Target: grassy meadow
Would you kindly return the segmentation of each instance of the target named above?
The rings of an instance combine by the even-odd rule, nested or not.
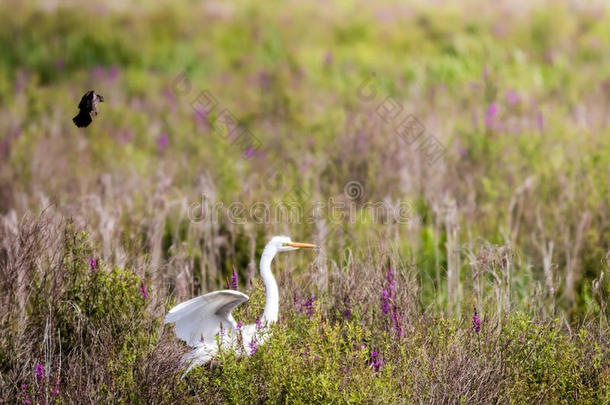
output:
[[[610,109],[610,6],[571,2],[335,1],[99,1],[0,1],[0,352],[0,403],[164,403],[362,403],[373,404],[610,403]],[[228,351],[182,380],[178,360],[188,350],[162,318],[175,303],[224,287],[234,272],[250,301],[235,310],[235,319],[251,323],[261,316],[266,294],[257,270],[262,248],[274,234],[320,245],[320,250],[281,253],[272,265],[280,287],[280,320],[273,328],[273,337],[249,356]],[[77,129],[72,121],[82,94],[92,89],[105,97],[90,127]]]

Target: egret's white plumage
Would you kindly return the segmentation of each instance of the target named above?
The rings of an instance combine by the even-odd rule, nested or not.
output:
[[[192,368],[205,363],[212,359],[220,347],[230,347],[238,351],[240,341],[243,348],[243,353],[250,353],[254,338],[259,346],[268,338],[270,324],[277,321],[279,312],[279,291],[277,283],[271,271],[271,262],[277,253],[305,248],[315,248],[312,244],[295,243],[285,236],[277,236],[272,238],[265,248],[261,257],[260,270],[266,289],[266,299],[264,312],[261,319],[260,326],[253,324],[239,327],[232,315],[233,309],[250,298],[246,294],[232,290],[221,290],[205,294],[182,303],[172,308],[165,317],[165,323],[175,323],[175,333],[178,338],[184,341],[194,349],[182,358],[182,364],[189,364],[183,376],[187,374]]]
[[[220,290],[197,297],[182,303],[172,308],[166,316],[165,321],[167,323],[175,322],[175,333],[178,338],[184,341],[190,346],[194,347],[203,342],[208,343],[213,342],[218,332],[219,334],[221,322],[224,329],[235,330],[237,326],[235,321],[230,313],[235,307],[249,299],[247,295],[238,291],[228,290]]]

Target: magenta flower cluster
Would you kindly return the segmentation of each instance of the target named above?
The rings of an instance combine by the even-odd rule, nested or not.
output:
[[[26,404],[30,404],[31,402],[29,398],[31,398],[30,397],[26,390],[27,388],[27,384],[23,383],[21,386],[22,390],[22,395],[24,399],[23,403],[24,402]]]
[[[486,127],[490,127],[492,126],[494,122],[494,118],[496,117],[498,108],[496,103],[492,102],[487,110],[485,114],[485,125]]]
[[[476,308],[474,308],[474,314],[472,318],[473,327],[476,333],[480,332],[482,322],[478,315]]]
[[[40,363],[36,364],[35,371],[36,378],[38,379],[39,393],[39,403],[47,403],[46,398],[44,398],[44,394],[46,385],[45,374],[45,370],[44,366],[41,361]],[[27,391],[28,384],[22,382],[21,387],[21,394],[23,397],[23,403],[28,404],[32,403],[30,396]],[[59,386],[59,381],[56,381],[54,388],[49,389],[51,394],[60,395]]]
[[[303,305],[303,308],[306,314],[312,319],[316,311],[315,302],[315,296],[312,295],[309,299],[307,299]]]
[[[92,271],[97,269],[97,264],[96,260],[92,257],[89,258],[89,263]]]
[[[386,287],[382,291],[382,310],[385,314],[389,314],[391,311],[391,305],[393,304],[395,296],[395,291],[396,283],[394,277],[394,272],[392,268],[388,268],[386,275]]]
[[[40,378],[42,378],[44,375],[44,366],[41,364],[37,364],[36,367],[36,375]]]
[[[235,269],[234,268],[231,278],[231,280],[226,282],[225,286],[225,290],[226,289],[238,290],[238,275]]]
[[[344,301],[344,308],[345,306],[344,314],[345,318],[350,319],[351,319],[352,313],[352,305],[351,301],[348,296]]]
[[[258,349],[257,342],[257,341],[255,338],[251,340],[249,344],[250,351],[250,355],[254,355]]]
[[[378,352],[373,350],[371,353],[371,357],[369,361],[369,365],[376,371],[379,371],[383,364]]]
[[[316,312],[315,300],[315,296],[313,295],[305,301],[300,300],[298,296],[295,295],[294,300],[294,309],[303,312],[308,315],[311,320]]]
[[[142,281],[140,284],[140,291],[143,298],[148,298],[147,290],[146,286]]]
[[[389,291],[388,290],[384,288],[382,291],[382,310],[384,314],[386,314],[390,313],[390,303],[392,298]]]
[[[160,150],[162,150],[166,148],[168,146],[169,142],[169,137],[167,133],[163,132],[160,136],[157,141],[157,145]]]
[[[120,74],[120,70],[118,66],[114,65],[107,68],[102,65],[97,65],[91,70],[91,74],[93,78],[97,81],[106,80],[110,83],[115,82],[119,78]]]
[[[300,308],[300,301],[299,297],[295,294],[293,301],[293,307],[296,311],[297,310]]]
[[[396,280],[394,272],[392,268],[388,268],[386,275],[386,285],[382,292],[382,313],[390,315],[393,325],[393,329],[396,333],[398,337],[402,337],[404,334],[401,324],[401,316],[395,303]]]
[[[366,362],[375,372],[379,371],[383,365],[383,362],[381,358],[380,353],[373,349],[370,354],[370,358]],[[353,345],[354,349],[361,351],[367,348],[367,343],[358,344],[356,341]],[[354,356],[358,356],[355,353]]]

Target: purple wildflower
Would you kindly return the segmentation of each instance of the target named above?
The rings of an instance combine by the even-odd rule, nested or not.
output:
[[[344,315],[347,319],[351,319],[352,313],[351,314],[352,309],[352,305],[351,300],[347,297],[344,302],[345,309],[344,314]]]
[[[249,343],[250,352],[250,356],[251,355],[255,354],[258,349],[257,342],[255,338]]]
[[[390,305],[394,300],[395,285],[394,274],[393,270],[389,267],[386,273],[386,279],[387,285],[382,291],[382,311],[387,315],[390,311]]]
[[[237,290],[238,288],[238,277],[237,273],[234,268],[230,281],[227,280],[225,284],[225,289],[230,289]]]
[[[131,129],[127,129],[125,130],[120,132],[118,139],[121,145],[124,145],[131,141],[131,140],[133,137],[133,132]]]
[[[371,357],[369,361],[369,364],[375,371],[379,371],[383,363],[382,362],[380,358],[378,353],[376,351],[372,351],[371,353]]]
[[[233,290],[237,290],[238,288],[238,275],[234,268],[233,273],[231,279],[231,287]]]
[[[110,82],[113,82],[119,77],[120,71],[119,67],[115,65],[113,65],[108,71],[107,75]]]
[[[299,308],[300,307],[300,303],[299,298],[295,293],[294,300],[294,308],[295,310]]]
[[[390,296],[388,290],[384,288],[382,291],[382,310],[384,314],[388,314],[390,311]]]
[[[27,384],[23,383],[21,387],[22,389],[22,393],[24,396],[24,403],[32,403],[29,400],[29,394],[26,392]]]
[[[389,313],[393,323],[393,329],[396,333],[398,337],[402,337],[404,334],[401,324],[401,316],[395,303],[395,299],[396,283],[393,269],[388,268],[386,275],[386,287],[382,291],[382,312],[387,315]]]
[[[91,74],[95,80],[101,80],[103,76],[104,76],[106,71],[105,67],[101,65],[97,65],[92,69]]]
[[[392,268],[388,268],[386,272],[386,281],[391,284],[394,284],[394,272]]]
[[[246,159],[250,158],[254,153],[255,152],[255,148],[253,146],[249,146],[243,153],[243,157]]]
[[[240,321],[239,321],[236,326],[239,330],[243,325],[244,324]]]
[[[389,267],[386,273],[386,279],[388,286],[388,291],[392,300],[394,299],[395,287],[396,281],[395,283],[394,277],[394,273],[392,269],[390,268]]]
[[[158,140],[157,139],[157,144],[158,148],[162,150],[166,148],[167,147],[169,142],[169,138],[167,133],[163,132],[160,136]]]
[[[207,124],[208,114],[208,112],[206,111],[195,111],[194,113],[194,117],[197,124],[198,125],[202,126],[206,124]]]
[[[92,271],[97,269],[97,264],[96,260],[92,257],[89,258],[89,263]]]
[[[508,90],[506,93],[506,98],[509,104],[514,105],[518,104],[520,100],[519,96],[516,92],[512,90]]]
[[[300,300],[298,296],[295,295],[294,300],[294,310],[300,310],[308,315],[310,319],[313,319],[313,315],[316,313],[315,300],[315,296],[313,295],[305,301]]]
[[[102,65],[98,65],[92,69],[91,74],[94,79],[99,80],[105,79],[111,83],[115,81],[119,77],[120,71],[119,67],[115,65],[112,66],[108,69]]]
[[[44,366],[41,364],[37,364],[36,367],[36,375],[39,377],[43,377],[44,375]]]
[[[480,332],[482,322],[478,315],[476,308],[474,308],[474,314],[472,319],[473,327],[476,333]]]
[[[174,95],[174,94],[170,89],[169,87],[165,87],[163,91],[163,94],[167,101],[171,103],[173,103],[176,101]]]
[[[314,302],[316,297],[312,295],[302,306],[305,310],[305,314],[309,315],[310,319],[313,319],[313,315],[315,314],[316,310]]]
[[[262,327],[261,320],[259,319],[257,319],[255,323],[256,325],[256,329],[260,329]]]
[[[144,283],[142,281],[140,284],[140,291],[142,295],[143,298],[148,298],[147,289]]]
[[[494,102],[492,102],[489,107],[485,115],[485,125],[486,127],[490,127],[492,125],[494,117],[496,116],[497,112],[497,104]]]

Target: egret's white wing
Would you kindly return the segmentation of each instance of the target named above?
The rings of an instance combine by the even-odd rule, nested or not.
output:
[[[250,299],[246,294],[232,290],[220,290],[197,297],[182,303],[172,308],[165,317],[165,323],[175,322],[175,333],[178,338],[186,342],[189,346],[194,347],[201,344],[202,340],[206,343],[212,343],[219,332],[221,323],[224,331],[237,328],[231,313],[235,307]]]

